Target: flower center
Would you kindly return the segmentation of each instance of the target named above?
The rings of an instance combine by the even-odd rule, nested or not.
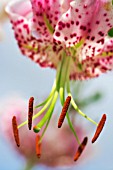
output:
[[[39,133],[43,126],[44,126],[44,128],[41,134],[40,138],[38,138],[38,144],[36,145],[38,148],[37,154],[40,156],[40,151],[38,145],[39,147],[41,143],[47,128],[51,119],[58,97],[59,96],[61,104],[63,107],[59,120],[60,120],[60,124],[58,121],[58,128],[61,128],[63,121],[65,117],[66,116],[69,126],[75,137],[77,141],[79,146],[74,160],[76,161],[81,154],[86,145],[87,141],[87,137],[85,137],[82,143],[80,141],[74,128],[69,116],[68,111],[69,104],[71,103],[71,104],[76,111],[82,116],[88,120],[92,123],[97,126],[97,129],[95,134],[92,140],[92,143],[94,143],[102,130],[106,120],[106,115],[104,114],[99,124],[97,123],[80,110],[76,104],[72,96],[70,89],[70,78],[69,80],[70,72],[70,67],[72,58],[69,56],[67,56],[67,54],[64,50],[62,54],[61,61],[57,69],[56,78],[51,91],[49,95],[44,102],[43,102],[35,107],[36,108],[43,106],[41,110],[36,114],[32,117],[33,109],[33,102],[34,98],[32,97],[30,98],[29,103],[29,108],[28,121],[26,121],[21,124],[17,127],[17,122],[16,124],[13,120],[13,128],[15,140],[18,146],[19,137],[18,136],[18,129],[28,123],[29,130],[31,130],[31,126],[32,124],[31,120],[33,120],[37,118],[42,114],[45,112],[45,114],[37,125],[34,126],[33,129],[35,133]],[[68,96],[65,102],[65,96],[66,90]],[[86,141],[85,143],[84,145],[84,141]],[[15,127],[16,125],[16,129]],[[81,149],[82,147],[82,151]]]
[[[68,96],[71,96],[71,103],[75,110],[85,118],[97,126],[98,124],[93,120],[86,115],[79,109],[74,100],[71,93],[70,88],[69,78],[70,72],[70,64],[72,59],[69,55],[68,57],[65,52],[63,52],[61,60],[57,69],[56,78],[51,91],[49,95],[44,102],[43,102],[35,107],[35,108],[39,108],[39,107],[43,106],[41,110],[36,114],[33,116],[33,120],[39,117],[45,110],[46,112],[45,114],[39,123],[33,128],[34,132],[39,133],[41,129],[45,124],[45,127],[40,138],[40,142],[41,142],[44,135],[48,126],[54,110],[58,97],[59,95],[61,104],[63,107],[65,100],[65,91],[67,91]],[[80,144],[80,142],[76,133],[71,122],[67,111],[66,116],[67,120],[70,127],[75,136],[78,143]],[[17,127],[19,128],[25,125],[28,121],[26,121],[24,122]]]

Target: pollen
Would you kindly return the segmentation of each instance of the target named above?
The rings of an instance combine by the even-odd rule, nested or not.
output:
[[[31,97],[29,100],[28,114],[28,127],[30,131],[32,127],[32,123],[33,111],[33,107],[34,97]]]
[[[39,159],[41,156],[41,143],[39,143],[40,137],[39,135],[36,135],[36,154]]]
[[[16,116],[13,116],[12,121],[13,134],[14,134],[15,141],[18,147],[20,146],[20,142],[18,129],[17,124]]]
[[[93,143],[96,141],[100,134],[105,124],[106,120],[106,114],[103,114],[103,115],[97,127],[96,131],[92,140],[92,144]]]
[[[68,96],[66,99],[65,103],[64,101],[64,107],[63,105],[62,111],[59,118],[58,125],[58,127],[59,129],[62,125],[67,112],[67,110],[68,110],[71,99],[71,96]]]
[[[81,155],[86,146],[88,141],[88,137],[85,137],[80,145],[81,146],[79,146],[74,158],[74,161],[77,161]]]

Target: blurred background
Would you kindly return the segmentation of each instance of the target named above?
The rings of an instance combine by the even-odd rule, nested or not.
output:
[[[0,41],[0,100],[7,98],[16,94],[27,100],[31,96],[42,98],[48,95],[51,89],[55,75],[55,70],[49,69],[44,69],[40,67],[36,64],[27,58],[21,55],[16,43],[9,21],[2,26],[4,33],[4,38]],[[87,81],[84,82],[84,86],[80,95],[80,99],[84,98],[93,94],[97,91],[102,93],[102,99],[89,105],[82,110],[93,118],[98,121],[103,113],[107,113],[107,120],[106,125],[103,132],[102,132],[101,136],[95,144],[89,144],[91,148],[91,151],[86,153],[86,157],[88,153],[89,154],[87,159],[82,161],[82,163],[75,164],[73,167],[64,167],[63,169],[91,170],[96,170],[94,169],[103,170],[113,170],[113,136],[112,138],[113,130],[113,72],[109,72],[109,73],[102,75],[98,78]],[[22,170],[25,165],[25,160],[9,145],[8,141],[5,140],[4,136],[0,134],[0,170]],[[92,136],[95,131],[91,124],[85,120],[84,123],[86,129],[88,129]],[[38,166],[34,166],[33,170],[40,169],[40,170],[45,169],[51,169],[50,167],[46,167],[43,165]],[[55,169],[62,169],[61,167]],[[3,114],[5,113],[0,113],[0,115]]]

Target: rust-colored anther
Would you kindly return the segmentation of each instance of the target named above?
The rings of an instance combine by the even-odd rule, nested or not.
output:
[[[83,140],[83,141],[78,148],[78,149],[75,155],[74,160],[75,161],[77,161],[81,155],[86,146],[88,141],[88,137],[85,137]]]
[[[92,144],[93,143],[96,141],[100,134],[105,124],[106,120],[106,114],[103,114],[103,115],[97,127],[96,131],[92,140]]]
[[[34,97],[31,97],[29,100],[28,114],[28,127],[30,131],[32,127],[32,123],[33,111],[33,107]]]
[[[15,141],[18,147],[20,146],[19,134],[17,124],[16,116],[13,116],[12,121],[13,134],[14,134]]]
[[[62,125],[67,112],[67,110],[68,110],[71,99],[71,96],[68,96],[66,99],[65,103],[64,101],[64,107],[63,105],[62,111],[59,118],[58,123],[58,127],[59,129]]]
[[[39,143],[40,137],[39,135],[36,135],[36,154],[39,159],[41,156],[41,143]]]

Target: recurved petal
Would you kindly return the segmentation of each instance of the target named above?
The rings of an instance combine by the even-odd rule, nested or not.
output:
[[[92,78],[97,77],[101,74],[111,70],[113,67],[113,55],[107,55],[104,57],[100,55],[100,56],[95,57],[86,59],[84,60],[80,63],[77,63],[79,64],[73,62],[71,66],[71,68],[70,79],[79,80],[83,80]]]
[[[23,1],[24,0],[19,0],[17,1],[13,1],[8,4],[6,8],[6,12],[7,12],[10,18],[14,31],[15,37],[19,46],[20,49],[23,54],[29,56],[29,58],[34,51],[35,53],[34,49],[38,48],[37,47],[36,41],[33,38],[31,34],[31,19],[30,15],[32,15],[32,8],[31,4],[29,0]]]
[[[23,1],[25,0],[17,0],[19,1],[14,1],[8,4],[8,5],[6,8],[7,13],[9,14],[14,31],[15,37],[17,41],[19,47],[23,55],[24,55],[30,58],[41,66],[44,67],[56,67],[59,59],[57,56],[58,53],[61,49],[61,47],[56,48],[56,47],[52,42],[48,42],[44,41],[40,38],[37,39],[32,36],[32,22],[33,24],[32,17],[32,6],[29,0]]]
[[[109,29],[113,27],[113,7],[111,3],[111,1],[105,0],[100,0],[96,2],[95,10],[93,12],[93,16],[91,20],[87,35],[82,51],[82,55],[84,59],[88,57],[93,57],[100,54],[100,53],[104,47],[106,43],[106,39],[108,34]]]
[[[96,1],[93,0],[89,2],[90,1],[75,0],[77,1],[73,1],[70,3],[70,7],[68,11],[62,15],[55,29],[54,38],[58,41],[64,42],[68,48],[68,46],[72,46],[76,44],[82,39],[83,39],[87,36],[87,32],[89,28],[91,20],[93,16],[93,12],[95,8]]]

